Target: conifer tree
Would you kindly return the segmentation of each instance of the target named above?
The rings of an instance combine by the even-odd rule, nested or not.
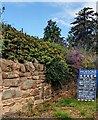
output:
[[[76,46],[80,48],[81,47],[86,49],[87,50],[92,49],[90,50],[94,49],[95,50],[97,39],[95,39],[96,35],[96,31],[97,27],[96,29],[97,22],[96,15],[92,8],[88,7],[86,8],[85,8],[80,11],[76,14],[77,16],[75,19],[75,21],[71,23],[73,26],[71,29],[70,33],[73,34],[74,38],[75,39],[72,39],[73,44],[74,42],[74,46]]]
[[[48,23],[49,24],[45,27],[44,32],[44,38],[43,36],[44,41],[48,41],[58,43],[63,43],[63,37],[61,37],[61,29],[57,26],[56,22],[55,22],[51,20],[49,20]]]

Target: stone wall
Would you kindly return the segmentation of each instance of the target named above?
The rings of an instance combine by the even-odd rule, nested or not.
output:
[[[0,101],[2,101],[2,104],[0,104],[2,109],[2,113],[3,115],[9,113],[13,113],[18,111],[22,111],[28,102],[30,102],[35,105],[51,99],[52,92],[51,90],[51,86],[44,82],[45,78],[45,68],[43,64],[39,64],[38,61],[35,60],[35,63],[33,63],[25,61],[24,64],[18,63],[20,62],[14,61],[14,62],[10,60],[1,59],[0,62]]]

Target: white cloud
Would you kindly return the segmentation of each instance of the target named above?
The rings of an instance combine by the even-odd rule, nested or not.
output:
[[[13,2],[51,2],[49,3],[51,6],[58,7],[61,9],[60,12],[59,12],[54,15],[52,15],[52,19],[61,24],[66,26],[70,26],[70,24],[75,17],[75,14],[79,12],[82,8],[87,7],[92,7],[96,12],[96,1],[98,0],[83,0],[85,1],[81,0],[57,0],[59,1],[55,0],[1,0],[4,2],[8,2],[6,1]],[[78,2],[78,3],[81,2],[80,5],[81,3],[81,6],[77,6],[74,8],[72,7],[74,6],[67,3],[72,2],[74,3],[72,4],[78,4],[73,2]],[[23,6],[25,6],[24,4]],[[56,3],[53,3],[54,2]],[[21,5],[20,6],[21,8]]]
[[[61,8],[61,11],[52,16],[54,21],[55,21],[65,26],[71,26],[70,23],[73,22],[74,18],[76,17],[76,13],[77,13],[82,9],[85,7],[89,7],[93,8],[94,11],[96,11],[96,2],[91,2],[92,1],[90,0],[90,2],[81,2],[80,5],[81,6],[74,6],[73,8],[73,4],[75,5],[75,3],[74,3],[70,4],[66,3],[68,4],[64,3],[60,3],[52,4],[50,5]]]
[[[71,26],[70,23],[68,23],[61,19],[57,18],[53,18],[52,20],[57,22],[58,23],[59,23],[65,26]]]

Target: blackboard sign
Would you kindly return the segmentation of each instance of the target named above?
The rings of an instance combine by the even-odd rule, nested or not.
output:
[[[78,86],[77,96],[78,100],[83,100],[87,101],[92,100],[96,100],[96,89],[97,75],[97,71],[95,70],[84,70],[80,69],[79,71]]]

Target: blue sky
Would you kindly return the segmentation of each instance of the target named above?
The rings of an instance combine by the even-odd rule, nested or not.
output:
[[[47,21],[51,19],[57,22],[58,27],[62,28],[61,29],[61,33],[62,37],[67,37],[69,31],[71,26],[70,27],[70,23],[74,21],[75,15],[78,11],[85,7],[93,7],[95,11],[96,4],[95,2],[91,3],[93,2],[86,3],[88,2],[52,2],[54,3],[50,2],[3,2],[2,5],[5,6],[5,11],[2,17],[4,22],[10,24],[14,27],[19,30],[21,30],[22,27],[27,34],[40,37],[40,38],[43,37],[44,28],[47,26]]]

